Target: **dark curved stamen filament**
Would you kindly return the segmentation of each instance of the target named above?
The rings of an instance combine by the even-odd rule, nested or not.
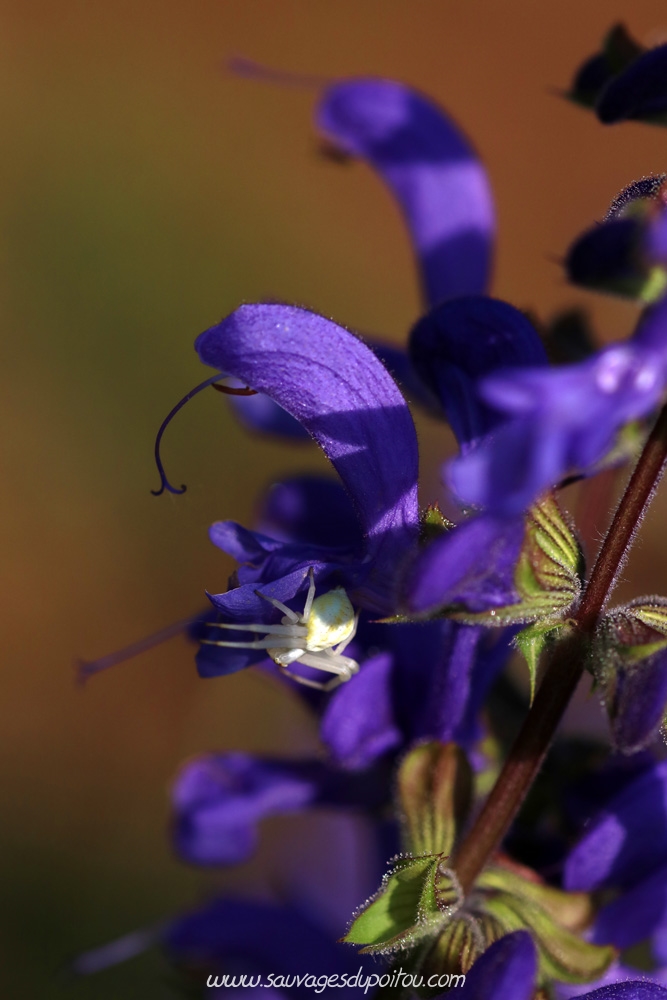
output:
[[[218,373],[198,385],[185,395],[171,410],[161,424],[156,437],[154,453],[157,467],[161,480],[161,487],[157,490],[151,490],[152,495],[159,496],[166,490],[174,494],[183,494],[186,490],[185,483],[179,488],[172,486],[165,473],[160,454],[161,440],[166,429],[173,418],[188,401],[211,384],[219,391],[232,395],[253,395],[256,391],[249,388],[239,388],[217,385],[221,380],[230,377],[223,373]]]
[[[251,396],[257,394],[257,390],[254,390],[248,387],[242,388],[231,387],[218,384],[214,384],[213,388],[220,392],[230,395],[243,396]]]
[[[204,621],[204,617],[211,616],[209,611],[176,622],[129,645],[94,661],[80,661],[76,664],[77,680],[83,684],[90,676],[133,658],[172,638],[187,631],[190,627]]]

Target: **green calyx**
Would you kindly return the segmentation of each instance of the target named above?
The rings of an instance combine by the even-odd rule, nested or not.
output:
[[[656,673],[664,670],[664,659],[667,648],[667,599],[658,597],[637,599],[629,604],[606,613],[599,624],[589,650],[587,666],[594,678],[609,718],[613,743],[624,753],[633,753],[645,748],[655,739],[666,720],[653,713],[652,702]],[[633,718],[643,720],[639,726],[628,721]]]
[[[446,924],[460,903],[460,893],[452,874],[444,867],[445,855],[438,854],[417,857],[408,855],[398,857],[385,877],[379,890],[357,914],[342,941],[363,946],[360,950],[362,954],[384,954],[413,947],[424,938],[433,935]]]
[[[590,897],[583,893],[567,893],[545,885],[531,872],[504,860],[483,871],[465,900],[454,871],[447,867],[448,857],[471,806],[471,771],[461,750],[453,744],[430,742],[416,747],[407,754],[400,767],[396,786],[402,818],[405,853],[393,859],[377,893],[359,909],[342,941],[358,946],[363,954],[388,954],[401,951],[401,963],[423,973],[426,981],[434,973],[465,974],[479,956],[497,939],[520,928],[532,932],[539,955],[540,984],[553,979],[582,984],[600,977],[614,957],[614,950],[589,944],[577,933],[590,923],[593,914]]]
[[[515,570],[514,584],[520,599],[516,603],[473,614],[461,608],[446,609],[447,616],[466,623],[498,627],[519,624],[527,625],[515,638],[515,644],[525,657],[529,669],[532,699],[536,686],[537,670],[541,652],[566,628],[568,614],[580,596],[584,571],[583,553],[570,523],[561,510],[553,494],[549,493],[528,510],[523,545]]]
[[[455,527],[454,523],[444,516],[440,510],[439,506],[437,502],[429,505],[421,514],[420,519],[420,540],[424,545],[434,541],[444,533]]]
[[[594,945],[584,940],[578,932],[591,920],[592,911],[589,897],[583,893],[567,893],[528,878],[523,874],[500,867],[492,867],[482,873],[475,886],[476,900],[471,900],[471,907],[478,907],[481,912],[494,918],[506,934],[523,929],[530,929],[537,947],[539,962],[539,981],[542,985],[554,979],[571,983],[591,982],[601,977],[615,957],[616,952],[612,947]]]
[[[416,747],[405,757],[399,769],[397,787],[406,853],[395,859],[378,892],[357,914],[343,940],[349,943],[363,945],[362,953],[386,953],[410,947],[425,937],[431,936],[443,927],[461,902],[461,895],[455,877],[444,864],[453,847],[457,829],[469,811],[472,793],[472,773],[463,752],[456,745],[431,742]]]
[[[466,623],[499,627],[547,620],[562,624],[566,613],[579,596],[584,569],[583,555],[573,529],[558,505],[554,495],[549,493],[529,509],[526,516],[524,540],[514,573],[514,583],[519,599],[516,603],[482,612],[470,612],[463,608],[455,607],[445,609],[446,616]]]
[[[453,743],[445,744],[430,742],[414,748],[404,759],[398,773],[397,787],[403,823],[403,831],[406,850],[415,855],[449,855],[453,849],[456,832],[469,812],[472,795],[472,773],[462,750]]]
[[[596,681],[604,687],[609,685],[619,667],[638,666],[644,661],[667,648],[667,599],[658,597],[637,599],[629,604],[606,613],[599,624],[591,649],[588,666]]]

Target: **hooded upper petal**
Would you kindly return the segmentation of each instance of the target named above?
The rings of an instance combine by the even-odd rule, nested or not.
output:
[[[315,439],[335,467],[354,504],[368,540],[368,552],[378,576],[391,571],[415,537],[418,523],[417,490],[418,457],[415,429],[407,406],[394,381],[372,351],[352,334],[319,315],[294,307],[279,305],[244,305],[222,322],[201,334],[195,345],[202,361],[234,376],[271,397],[298,420]]]
[[[335,84],[326,91],[316,113],[317,124],[324,134],[346,153],[366,160],[379,174],[395,196],[405,217],[420,267],[426,301],[432,305],[452,296],[484,292],[488,286],[495,225],[493,201],[486,173],[468,140],[434,103],[419,93],[399,83],[382,79],[363,78]]]

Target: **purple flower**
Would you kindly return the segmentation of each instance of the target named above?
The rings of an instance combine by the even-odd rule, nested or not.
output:
[[[665,288],[666,279],[661,265],[665,260],[665,213],[662,195],[666,174],[659,174],[643,178],[626,186],[612,202],[604,219],[578,237],[567,253],[565,267],[569,281],[585,287],[650,302],[659,298]]]
[[[172,794],[174,847],[182,859],[197,865],[227,865],[241,863],[253,854],[258,840],[257,825],[266,817],[318,807],[334,807],[352,809],[371,809],[389,797],[387,775],[376,772],[371,779],[350,777],[318,761],[303,761],[262,758],[239,752],[221,754],[211,754],[195,759],[184,766],[176,780]]]
[[[432,309],[414,327],[410,336],[410,356],[416,372],[438,400],[456,436],[461,451],[465,452],[478,439],[492,431],[503,420],[498,411],[488,406],[478,392],[478,381],[495,371],[508,368],[546,366],[547,356],[541,339],[525,315],[507,303],[481,295],[453,299]]]
[[[275,400],[304,426],[334,465],[356,509],[366,541],[365,559],[370,565],[369,572],[379,577],[395,565],[414,541],[418,524],[417,493],[417,446],[414,428],[405,400],[382,365],[361,341],[334,323],[306,310],[288,306],[244,305],[225,320],[200,335],[195,345],[202,362],[233,376]]]
[[[480,383],[479,392],[486,403],[505,415],[505,421],[474,447],[448,464],[448,482],[456,494],[464,501],[504,516],[514,515],[527,507],[543,492],[571,473],[589,473],[613,446],[618,432],[629,421],[650,415],[662,400],[667,376],[667,298],[643,317],[633,337],[628,342],[610,346],[584,362],[552,369],[524,368],[489,376]]]
[[[603,906],[597,917],[592,938],[597,943],[611,943],[623,949],[648,938],[654,938],[654,956],[663,965],[667,957],[661,945],[667,932],[667,761],[647,765],[612,798],[588,827],[568,858],[565,869],[565,884],[568,889],[588,891],[601,888],[617,890],[617,897]]]
[[[636,119],[663,124],[667,110],[667,44],[647,51],[630,37],[623,25],[615,25],[604,40],[601,52],[588,59],[577,72],[570,96],[576,101],[594,107],[600,121],[608,125],[623,120]]]
[[[347,154],[364,159],[378,172],[398,202],[404,215],[419,264],[426,303],[432,305],[456,295],[482,293],[488,285],[495,226],[495,216],[490,188],[485,172],[475,152],[459,130],[430,99],[397,82],[377,79],[357,79],[336,84],[325,92],[316,114],[316,121],[322,132]]]
[[[313,977],[333,976],[340,986],[345,976],[347,980],[346,994],[354,998],[373,995],[380,969],[375,962],[361,959],[349,948],[336,942],[330,930],[296,905],[253,901],[240,898],[214,898],[189,912],[80,955],[75,962],[72,970],[81,975],[92,974],[124,961],[157,944],[161,945],[172,962],[192,977],[192,985],[207,986],[206,994],[215,997],[256,997],[307,1000],[314,992]]]
[[[266,599],[288,604],[314,580],[317,593],[341,587],[352,596],[355,606],[386,614],[395,607],[398,574],[404,562],[410,558],[418,536],[416,435],[408,407],[394,381],[370,349],[351,333],[315,314],[292,306],[246,305],[198,338],[196,347],[202,360],[266,394],[304,426],[334,465],[356,512],[360,531],[351,533],[336,545],[315,545],[310,542],[282,542],[224,521],[212,528],[213,541],[240,561],[236,589],[210,598],[228,626],[239,624],[239,633],[219,642],[249,643],[242,636],[245,624],[268,625],[277,633],[286,627],[277,625],[281,611]],[[222,673],[238,669],[257,658],[258,637],[252,648],[211,646],[226,652],[214,655]],[[203,666],[207,672],[216,669],[209,658]]]
[[[461,131],[434,102],[415,90],[394,81],[369,78],[337,82],[323,92],[315,113],[316,128],[346,155],[365,160],[389,188],[404,215],[418,265],[426,305],[431,306],[453,296],[482,293],[489,285],[495,230],[495,212],[489,183],[479,157]],[[294,439],[306,439],[302,424],[283,409],[279,401],[261,394],[248,397],[233,397],[231,402],[243,423],[250,429]],[[402,350],[372,341],[372,346],[417,403],[432,405]]]
[[[320,735],[335,762],[350,770],[365,769],[389,751],[401,752],[418,740],[455,741],[470,751],[482,735],[478,716],[491,684],[507,661],[511,652],[507,630],[500,635],[449,621],[438,621],[417,625],[395,625],[383,631],[384,650],[364,661],[359,674],[334,692],[324,709]]]

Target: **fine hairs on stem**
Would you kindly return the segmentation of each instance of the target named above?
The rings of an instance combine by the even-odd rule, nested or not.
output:
[[[614,586],[645,513],[655,493],[667,459],[667,403],[661,411],[631,476],[601,547],[578,608],[570,618],[572,628],[567,638],[556,646],[534,701],[496,782],[473,826],[461,846],[454,861],[454,867],[464,891],[468,891],[511,825],[542,764],[559,724],[583,673],[589,639]]]

